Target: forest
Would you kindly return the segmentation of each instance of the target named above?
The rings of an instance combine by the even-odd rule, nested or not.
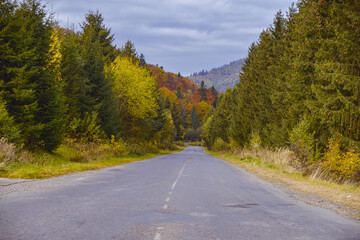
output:
[[[202,128],[202,137],[208,147],[215,149],[264,148],[272,150],[288,148],[292,153],[291,165],[307,176],[317,171],[330,176],[340,182],[360,181],[360,43],[360,2],[352,0],[302,0],[291,6],[285,15],[279,11],[275,16],[273,23],[259,35],[259,39],[250,46],[247,57],[240,73],[240,81],[235,87],[220,95],[217,107],[207,118]]]
[[[186,140],[200,140],[200,125],[208,111],[215,106],[218,93],[214,88],[207,88],[204,83],[200,87],[178,74],[166,73],[163,69],[146,63],[144,55],[137,53],[134,45],[130,40],[119,48],[114,44],[114,36],[104,23],[104,19],[100,11],[89,11],[80,25],[80,31],[76,31],[71,28],[60,27],[41,1],[33,0],[25,0],[20,3],[9,0],[1,0],[0,31],[0,160],[1,171],[6,171],[6,165],[16,162],[31,162],[36,164],[37,160],[30,157],[33,152],[43,151],[51,153],[65,147],[77,153],[70,160],[77,162],[95,161],[102,157],[153,152],[163,149],[175,149],[174,143]]]

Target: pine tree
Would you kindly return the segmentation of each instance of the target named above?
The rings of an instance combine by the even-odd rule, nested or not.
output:
[[[212,87],[209,88],[211,89],[209,89],[211,93],[212,93],[215,98],[214,102],[213,103],[213,107],[216,107],[217,105],[217,104],[219,93],[213,85]]]
[[[176,131],[176,140],[182,140],[184,135],[183,119],[182,116],[180,106],[175,102],[171,104],[171,106],[170,110],[173,121]]]
[[[116,120],[115,111],[114,96],[111,87],[110,80],[105,77],[104,67],[106,62],[111,60],[106,59],[116,57],[116,49],[111,45],[112,39],[112,35],[110,35],[110,30],[106,29],[103,23],[103,18],[99,12],[94,13],[90,12],[86,14],[86,19],[82,24],[82,31],[81,38],[83,49],[82,54],[82,58],[84,62],[84,75],[85,79],[83,82],[87,84],[82,91],[86,91],[87,96],[85,99],[87,102],[81,105],[86,108],[81,110],[82,115],[87,112],[92,112],[94,111],[99,113],[100,125],[103,131],[105,131],[109,136],[116,133],[118,129],[118,121]]]
[[[15,122],[19,127],[23,141],[28,147],[42,147],[48,150],[53,150],[62,142],[63,136],[63,110],[61,92],[61,84],[59,80],[57,48],[54,44],[53,33],[53,20],[46,13],[45,6],[38,1],[30,0],[26,0],[19,6],[12,6],[12,10],[4,23],[1,33],[4,36],[2,46],[5,46],[6,51],[6,55],[4,59],[10,59],[1,66],[2,88],[4,99],[7,104],[8,113],[13,117]],[[4,7],[11,5],[5,4]]]
[[[229,126],[230,126],[233,113],[234,106],[233,99],[234,101],[233,92],[230,88],[228,88],[225,93],[220,96],[219,100],[218,105],[213,115],[211,125],[212,133],[213,137],[210,142],[216,141],[214,140],[219,137],[226,142],[229,142],[229,136],[230,138],[229,130],[230,132]]]
[[[200,127],[200,123],[199,116],[196,110],[195,106],[193,106],[191,114],[191,127],[194,129],[196,129]]]
[[[317,81],[313,83],[312,90],[315,94],[315,98],[309,102],[309,109],[321,118],[320,123],[328,127],[332,136],[338,132],[349,139],[354,141],[360,141],[360,109],[359,105],[360,99],[360,80],[359,51],[360,41],[358,37],[360,32],[359,27],[359,22],[360,13],[355,9],[359,9],[360,3],[357,1],[320,1],[317,6],[318,19],[321,24],[318,29],[320,47],[315,56],[316,62],[314,65],[314,69]],[[329,137],[328,135],[323,137]]]
[[[88,104],[91,100],[87,98],[91,97],[86,93],[89,91],[88,79],[83,76],[83,69],[81,57],[81,48],[79,36],[75,32],[71,30],[66,30],[63,34],[63,39],[61,43],[61,53],[62,57],[61,62],[61,76],[64,83],[65,102],[67,107],[67,118],[69,123],[74,118],[79,118],[85,114],[88,110]]]
[[[178,99],[183,99],[184,98],[184,94],[182,92],[181,87],[182,86],[178,85],[176,91],[176,95]]]
[[[209,100],[207,98],[207,88],[204,81],[202,79],[200,86],[200,88],[198,90],[200,94],[201,98],[200,101],[205,101]]]
[[[126,58],[128,58],[134,63],[138,61],[138,58],[135,46],[131,41],[127,41],[124,46],[120,49],[120,56]]]

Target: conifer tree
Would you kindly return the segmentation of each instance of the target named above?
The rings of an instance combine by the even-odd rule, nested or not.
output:
[[[55,39],[52,39],[53,31],[53,20],[46,13],[45,6],[38,1],[30,0],[26,0],[18,6],[7,3],[1,6],[11,9],[8,13],[1,16],[7,16],[5,21],[2,21],[2,25],[1,34],[5,37],[0,41],[4,41],[1,45],[5,48],[6,52],[5,61],[0,68],[2,84],[3,97],[7,107],[8,112],[20,129],[23,142],[29,147],[42,147],[48,150],[53,150],[60,144],[63,138],[63,108],[61,98],[62,88],[58,78],[58,60],[59,56],[56,56],[57,48],[54,44]]]
[[[110,30],[104,27],[102,15],[98,12],[91,12],[86,14],[86,19],[82,24],[82,30],[81,39],[83,47],[82,56],[84,63],[84,70],[83,70],[85,79],[84,82],[87,83],[82,91],[86,91],[88,97],[84,100],[88,101],[83,106],[86,108],[81,110],[82,115],[87,112],[98,112],[101,127],[108,135],[115,134],[118,129],[118,121],[116,120],[115,111],[114,96],[111,87],[110,80],[105,77],[104,69],[106,62],[110,62],[117,56],[116,48],[111,45],[113,36],[110,34]]]
[[[193,106],[191,114],[191,127],[194,129],[196,129],[200,127],[200,123],[199,116],[196,110],[195,106]]]
[[[175,102],[171,104],[171,106],[170,110],[173,121],[176,131],[176,140],[182,140],[184,135],[184,131],[183,120],[180,107],[179,106],[176,102]]]

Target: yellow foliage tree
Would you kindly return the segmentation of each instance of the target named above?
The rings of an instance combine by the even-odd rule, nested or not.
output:
[[[60,38],[60,30],[59,28],[55,28],[51,36],[50,40],[51,40],[50,44],[49,55],[47,62],[46,69],[47,69],[55,75],[57,81],[62,81],[60,69],[60,64],[62,56],[60,50],[61,41]]]
[[[200,103],[195,106],[199,116],[200,121],[203,121],[208,111],[212,106],[205,101],[201,101]]]
[[[144,119],[154,115],[157,106],[156,95],[156,80],[146,68],[140,67],[138,63],[134,62],[127,58],[117,57],[113,63],[106,67],[106,76],[112,79],[113,91],[114,91],[117,105],[117,115],[123,118],[130,119],[138,118]]]

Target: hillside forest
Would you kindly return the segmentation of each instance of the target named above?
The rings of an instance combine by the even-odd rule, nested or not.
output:
[[[310,174],[319,171],[329,174],[341,182],[360,181],[360,37],[360,2],[352,0],[302,0],[291,6],[285,15],[281,12],[277,13],[271,26],[261,33],[258,40],[251,45],[240,75],[240,80],[235,87],[220,95],[217,107],[206,120],[203,126],[203,139],[209,148],[262,148],[273,149],[290,148],[292,152],[292,165],[305,174]]]
[[[64,145],[71,148],[75,148],[78,153],[74,161],[85,161],[96,160],[102,152],[117,155],[127,153],[141,154],[145,152],[153,152],[159,149],[174,149],[174,141],[193,140],[200,140],[200,126],[206,115],[216,104],[218,94],[215,88],[207,88],[204,83],[199,86],[178,74],[167,73],[162,68],[147,64],[143,54],[138,54],[133,43],[128,41],[120,49],[114,43],[114,37],[110,29],[105,26],[103,15],[99,12],[88,11],[80,27],[80,31],[59,27],[42,2],[35,0],[25,0],[20,3],[9,0],[1,0],[0,11],[0,109],[1,165],[22,160],[18,152],[43,150],[51,152]]]
[[[219,92],[225,92],[228,87],[233,88],[238,81],[239,83],[239,75],[241,68],[244,63],[244,59],[238,59],[240,60],[233,61],[220,67],[214,68],[209,71],[205,70],[201,70],[200,72],[195,72],[189,76],[189,79],[194,82],[200,84],[203,80],[206,85],[210,86],[214,86]]]

